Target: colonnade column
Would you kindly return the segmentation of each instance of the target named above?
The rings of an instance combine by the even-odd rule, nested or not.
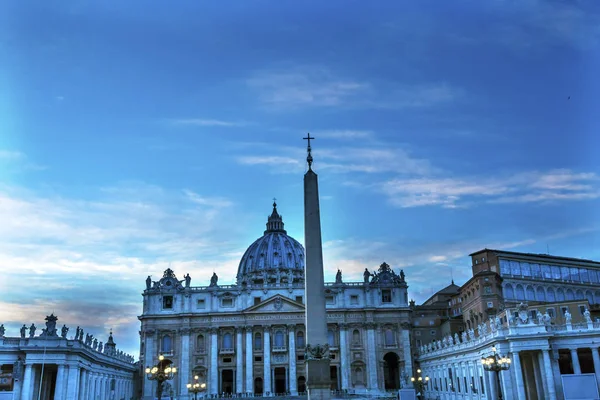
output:
[[[180,395],[188,395],[187,387],[187,383],[191,382],[190,377],[190,373],[189,369],[190,363],[190,336],[191,330],[187,328],[180,329],[181,339],[181,345],[180,364],[178,372],[180,384],[179,385],[179,391]]]
[[[78,397],[79,385],[80,367],[76,365],[69,365],[68,377],[67,394],[67,399],[77,399]]]
[[[367,344],[368,364],[368,375],[369,389],[376,391],[378,390],[378,380],[377,359],[376,361],[377,353],[375,333],[376,325],[377,324],[371,323],[366,324],[367,332]]]
[[[236,331],[236,350],[235,348],[236,354],[236,388],[235,393],[240,394],[244,392],[243,383],[243,345],[242,328],[237,326]]]
[[[577,349],[578,348],[573,348],[575,349],[570,349],[571,353],[572,364],[573,366],[574,374],[581,374],[581,370],[578,356]]]
[[[592,347],[591,349],[593,360],[594,369],[598,385],[600,386],[600,363],[599,348],[597,347]]]
[[[252,337],[253,335],[252,326],[245,326],[246,334],[246,385],[245,390],[247,394],[253,393],[254,389],[253,388],[253,350]]]
[[[513,354],[513,359],[512,361],[513,365],[514,375],[516,379],[516,387],[518,399],[522,399],[525,400],[526,398],[524,383],[523,378],[523,374],[520,357],[519,352],[515,351]]]
[[[340,370],[341,378],[341,389],[345,390],[349,388],[349,376],[348,376],[350,368],[348,361],[348,353],[349,349],[347,337],[347,332],[348,328],[347,324],[339,324],[340,332],[340,364],[341,372]]]
[[[263,379],[264,385],[264,393],[270,396],[272,391],[271,384],[271,356],[270,335],[269,326],[264,329],[263,351],[264,369]]]
[[[89,371],[84,369],[82,369],[80,375],[81,375],[80,382],[81,382],[80,387],[79,399],[81,400],[85,400],[86,394],[87,396],[88,387],[87,382],[88,384],[88,379]],[[58,376],[57,378],[57,385],[58,383]],[[57,397],[58,400],[61,397]]]
[[[218,351],[219,353],[218,344],[218,328],[211,328],[210,331],[211,346],[210,349],[210,380],[209,384],[210,394],[218,394],[219,389],[218,384]]]
[[[288,376],[289,384],[289,390],[292,396],[298,395],[297,388],[296,353],[295,333],[296,325],[288,325],[289,345],[288,351],[289,359],[289,372]]]
[[[64,387],[65,389],[65,366],[61,364],[59,364],[57,369],[57,373],[55,387],[55,395],[54,395],[57,400],[59,399],[62,400],[65,396]]]
[[[32,389],[32,365],[33,364],[29,363],[25,365],[25,370],[23,382],[22,387],[22,398],[24,399],[28,399],[32,398],[32,393],[31,395]]]
[[[547,391],[546,396],[548,400],[556,400],[556,394],[555,385],[551,360],[550,354],[550,350],[542,350],[543,363],[543,367],[545,372],[545,376],[547,384]]]

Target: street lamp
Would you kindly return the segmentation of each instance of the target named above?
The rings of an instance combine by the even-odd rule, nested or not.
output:
[[[511,358],[499,356],[496,352],[496,348],[495,345],[492,349],[493,354],[488,357],[482,357],[481,362],[483,366],[484,370],[489,371],[495,372],[496,380],[498,389],[497,391],[498,395],[497,399],[502,400],[502,393],[500,381],[500,371],[509,369],[511,364]]]
[[[157,381],[156,396],[158,400],[161,400],[163,389],[163,383],[164,381],[173,379],[174,375],[177,371],[177,367],[171,367],[170,364],[164,365],[164,357],[161,353],[158,358],[159,362],[151,368],[146,366],[145,372],[149,380],[153,380]]]
[[[197,394],[206,390],[206,383],[199,383],[199,376],[195,375],[197,376],[194,376],[194,383],[189,383],[186,385],[188,390],[188,392],[194,393],[194,400],[197,400]]]
[[[424,379],[421,375],[421,369],[417,369],[417,377],[411,377],[411,381],[413,385],[417,391],[417,397],[418,395],[421,399],[424,395],[425,389],[429,382],[429,377],[427,376],[426,375]]]

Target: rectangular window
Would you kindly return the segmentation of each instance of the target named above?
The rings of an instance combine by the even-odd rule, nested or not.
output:
[[[326,304],[333,304],[335,303],[335,299],[334,296],[326,296]]]
[[[579,310],[581,314],[582,315],[583,315],[586,309],[586,306],[584,305],[579,305]]]
[[[391,303],[392,301],[392,297],[391,290],[382,290],[382,295],[381,293],[382,299],[382,303]]]
[[[231,298],[223,298],[222,301],[222,307],[233,307],[233,299]]]
[[[206,304],[205,299],[198,299],[197,302],[197,309],[204,309],[206,308]]]
[[[561,307],[561,310],[563,317],[568,309],[568,307]]]
[[[225,363],[229,363],[233,360],[229,357],[225,358],[223,358],[223,362]]]
[[[255,362],[262,362],[262,356],[255,356],[254,359]]]
[[[555,313],[554,308],[547,308],[546,311],[551,318],[554,318],[555,317]]]
[[[303,361],[305,358],[303,354],[299,354],[297,358],[298,361]]]
[[[299,303],[303,303],[303,297],[301,296],[296,296],[295,301]]]
[[[359,304],[359,300],[358,295],[351,295],[350,298],[350,303],[353,305],[357,305]]]
[[[254,297],[254,305],[256,305],[260,304],[261,300],[261,297]]]
[[[484,387],[485,389],[483,378],[482,376],[478,377],[480,378],[480,384],[481,392],[483,393],[480,393],[485,395],[485,391]]]
[[[420,343],[422,343],[420,339],[419,341],[417,338],[416,342],[418,348],[419,347],[423,344]]]
[[[492,294],[492,290],[491,286],[484,286],[484,294]]]
[[[173,296],[163,296],[163,309],[172,309],[173,307]]]
[[[487,307],[490,308],[494,308],[494,303],[492,302],[487,302]]]

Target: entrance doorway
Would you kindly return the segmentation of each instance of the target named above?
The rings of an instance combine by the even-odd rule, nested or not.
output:
[[[232,394],[234,391],[234,381],[233,376],[234,378],[233,370],[229,369],[225,369],[227,370],[222,370],[222,380],[221,384],[222,392],[228,394]]]
[[[284,367],[276,367],[278,368],[274,368],[274,390],[276,394],[283,394],[287,392],[286,377],[286,368]]]
[[[306,380],[304,376],[300,376],[298,379],[298,390],[299,394],[302,394],[306,392]]]
[[[258,377],[254,379],[254,393],[257,394],[263,394],[263,382],[262,378]]]
[[[331,386],[331,390],[337,391],[338,390],[338,371],[337,366],[330,366],[330,372]]]
[[[384,357],[384,374],[385,390],[395,390],[399,389],[399,358],[394,352],[388,352]]]

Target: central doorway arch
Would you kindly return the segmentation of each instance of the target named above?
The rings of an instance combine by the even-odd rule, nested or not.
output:
[[[390,352],[384,355],[384,381],[386,390],[396,390],[400,389],[399,380],[399,358],[394,352]]]

